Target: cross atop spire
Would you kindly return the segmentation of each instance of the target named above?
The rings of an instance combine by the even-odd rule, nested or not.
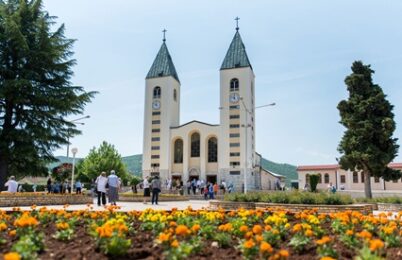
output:
[[[162,33],[163,31],[163,42],[167,41],[166,40],[166,36],[165,35],[167,31],[166,29],[163,29]]]
[[[239,29],[238,23],[240,19],[241,18],[237,17],[233,20],[236,20],[236,31],[240,30]]]

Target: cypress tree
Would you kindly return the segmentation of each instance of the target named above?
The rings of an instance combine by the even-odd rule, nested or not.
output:
[[[387,181],[397,179],[401,177],[401,172],[389,168],[388,165],[397,155],[398,150],[397,139],[392,137],[397,124],[394,121],[393,107],[387,99],[380,86],[373,83],[372,78],[373,71],[369,65],[365,65],[360,61],[355,61],[351,67],[352,73],[346,77],[345,82],[349,95],[348,100],[343,100],[337,105],[340,112],[341,119],[340,123],[346,128],[344,135],[338,147],[341,157],[339,161],[342,168],[346,170],[350,170],[354,172],[363,172],[365,181],[364,184],[366,197],[371,199],[372,195],[370,177],[380,177]]]

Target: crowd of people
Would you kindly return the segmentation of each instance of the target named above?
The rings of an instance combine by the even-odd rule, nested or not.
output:
[[[65,182],[59,181],[53,181],[51,177],[49,177],[47,181],[47,185],[46,185],[48,194],[49,193],[59,193],[61,194],[74,192],[75,189],[75,191],[76,194],[81,194],[82,192],[83,185],[80,180],[77,180],[74,184],[74,189],[73,191],[71,187],[71,181],[67,180],[63,181]]]

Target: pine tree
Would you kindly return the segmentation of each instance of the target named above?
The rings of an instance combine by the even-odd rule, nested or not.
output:
[[[4,1],[0,0],[0,189],[4,188],[4,183],[9,174],[18,176],[47,174],[46,163],[55,160],[52,152],[61,146],[67,144],[67,137],[76,135],[80,133],[73,124],[66,120],[66,116],[82,114],[85,104],[90,102],[95,92],[85,92],[83,88],[78,86],[73,86],[70,80],[73,74],[72,68],[76,61],[71,58],[73,54],[72,49],[74,40],[66,38],[64,34],[65,29],[64,24],[52,31],[55,26],[55,17],[49,15],[43,8],[41,0],[12,0]]]
[[[387,181],[397,179],[401,177],[401,172],[389,168],[388,165],[397,155],[398,150],[397,139],[392,137],[396,126],[394,119],[393,107],[386,98],[380,86],[372,83],[372,75],[374,72],[369,65],[365,65],[360,61],[355,61],[352,66],[352,74],[346,77],[345,83],[349,92],[349,98],[338,103],[341,119],[340,123],[347,128],[340,143],[338,149],[342,156],[339,161],[342,168],[346,170],[350,170],[354,172],[363,172],[365,181],[365,194],[368,199],[372,197],[370,177],[381,177]]]

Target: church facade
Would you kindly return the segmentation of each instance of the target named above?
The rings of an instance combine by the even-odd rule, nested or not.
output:
[[[165,39],[146,77],[145,92],[143,155],[143,177],[159,175],[162,180],[171,179],[186,182],[195,178],[207,181],[220,183],[224,181],[228,184],[232,183],[236,190],[249,189],[259,189],[263,186],[261,182],[261,176],[260,155],[255,152],[255,76],[244,45],[237,27],[235,34],[220,68],[220,86],[216,94],[220,94],[220,124],[211,124],[195,120],[182,125],[180,121],[180,96],[182,87],[171,56],[166,45]],[[278,176],[271,175],[266,178],[270,187]]]

